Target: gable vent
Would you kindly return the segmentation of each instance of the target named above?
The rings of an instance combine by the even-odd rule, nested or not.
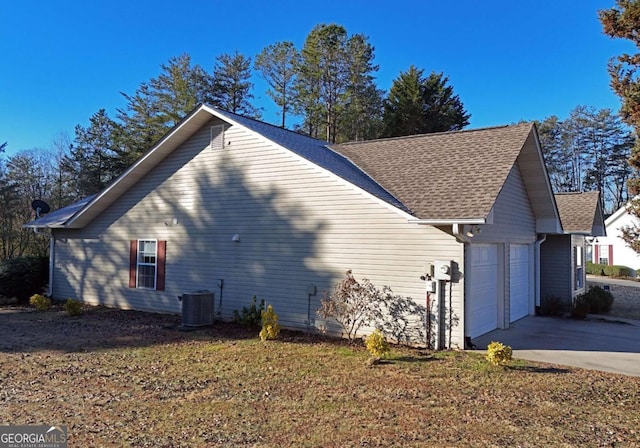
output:
[[[224,145],[224,125],[219,125],[215,126],[211,126],[210,131],[210,145],[211,149],[222,149]]]

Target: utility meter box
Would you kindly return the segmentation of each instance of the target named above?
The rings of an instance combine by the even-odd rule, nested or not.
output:
[[[434,263],[434,278],[438,280],[451,281],[451,261],[449,260],[441,261],[443,260],[435,260]]]

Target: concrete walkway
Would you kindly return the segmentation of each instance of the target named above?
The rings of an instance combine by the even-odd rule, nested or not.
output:
[[[560,365],[570,366],[634,376],[640,376],[640,321],[629,321],[625,323],[600,319],[600,316],[593,316],[586,320],[578,320],[562,318],[530,316],[514,323],[506,330],[496,330],[473,340],[478,350],[486,350],[487,345],[494,340],[512,346],[514,358]]]

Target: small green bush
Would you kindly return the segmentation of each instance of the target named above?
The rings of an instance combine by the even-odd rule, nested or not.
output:
[[[74,299],[68,298],[64,305],[64,307],[65,311],[71,316],[76,316],[81,314],[82,312],[82,303],[79,301]]]
[[[260,300],[259,304],[258,304],[256,295],[255,297],[254,295],[252,303],[249,307],[243,307],[240,313],[236,310],[233,311],[234,317],[234,321],[243,325],[253,328],[257,328],[261,326],[262,316],[262,312],[264,309],[264,300]]]
[[[385,356],[390,350],[389,345],[383,333],[378,329],[376,330],[367,337],[366,336],[365,342],[367,349],[371,355],[375,358],[381,358]]]
[[[587,292],[581,295],[581,298],[589,304],[590,313],[598,314],[602,314],[610,312],[614,299],[612,293],[603,289],[602,287],[595,285],[597,286],[591,286]]]
[[[261,312],[262,322],[262,328],[259,335],[262,341],[271,340],[277,338],[280,332],[280,327],[278,323],[278,315],[274,311],[272,305],[268,305],[267,309]]]
[[[34,307],[39,311],[45,311],[51,309],[51,300],[47,297],[40,294],[35,294],[30,297],[29,301],[30,305]]]
[[[486,359],[492,364],[497,366],[502,365],[506,365],[512,358],[512,348],[499,342],[492,342],[488,345]]]
[[[597,275],[606,276],[617,278],[632,277],[636,277],[637,275],[633,269],[626,266],[618,265],[611,265],[597,264],[590,262],[586,262],[586,270],[587,274],[593,275]]]
[[[577,296],[574,303],[573,307],[571,311],[571,317],[578,319],[585,319],[589,313],[591,308],[589,302],[584,296],[584,294],[580,294],[582,295]]]

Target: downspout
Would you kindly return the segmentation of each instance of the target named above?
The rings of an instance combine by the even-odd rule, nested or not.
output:
[[[545,234],[540,234],[537,239],[535,243],[535,263],[534,261],[535,269],[535,306],[538,307],[540,306],[540,295],[541,291],[540,280],[541,248],[541,244],[546,241],[547,235]]]
[[[462,270],[466,270],[466,246],[470,243],[470,239],[464,233],[464,226],[455,222],[452,226],[452,232],[458,242],[464,243],[461,246],[461,259],[464,265]],[[462,291],[462,304],[463,304],[461,312],[460,325],[462,329],[462,333],[463,349],[471,349],[475,348],[471,342],[470,338],[466,337],[466,318],[465,314],[466,304],[466,291],[467,285],[463,278],[464,283],[464,287]]]
[[[49,244],[49,281],[47,295],[48,297],[52,297],[53,291],[54,270],[55,256],[55,237],[52,231]]]
[[[452,232],[453,234],[459,242],[466,243],[470,243],[470,238],[465,235],[464,232],[464,225],[456,223],[452,224]]]

